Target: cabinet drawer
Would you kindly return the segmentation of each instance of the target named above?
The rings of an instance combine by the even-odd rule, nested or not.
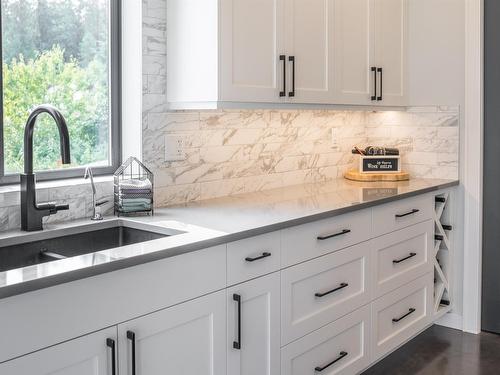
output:
[[[279,270],[280,266],[280,232],[273,232],[267,234],[227,244],[227,275],[228,285],[233,285],[263,275]]]
[[[430,321],[432,305],[433,283],[433,279],[432,272],[422,277],[379,299],[372,303],[372,322],[373,326],[372,343],[372,347],[373,361],[386,354],[415,335],[427,325]]]
[[[392,232],[433,218],[434,209],[433,198],[430,194],[421,196],[410,198],[373,208],[373,230],[374,236],[377,236]]]
[[[370,361],[369,347],[370,339],[370,310],[368,305],[350,314],[282,348],[281,357],[281,375],[315,375],[321,373],[330,375],[339,374],[353,374],[358,373],[369,365]]]
[[[375,239],[371,241],[373,268],[372,279],[374,287],[375,298],[380,296],[403,285],[420,276],[432,271],[433,267],[432,259],[433,243],[433,235],[434,225],[432,220],[429,220]]]
[[[282,231],[282,265],[286,267],[336,251],[367,240],[371,237],[371,210],[363,210],[307,224],[287,229]]]
[[[335,253],[324,256],[282,271],[281,279],[282,331],[282,346],[321,327],[365,304],[370,302],[370,278],[367,274],[370,269],[370,252],[367,244],[360,244]]]

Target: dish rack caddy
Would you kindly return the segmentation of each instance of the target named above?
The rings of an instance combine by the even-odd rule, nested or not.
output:
[[[129,157],[116,171],[114,174],[114,212],[115,216],[121,216],[154,215],[154,174],[140,161],[134,157]],[[145,210],[147,209],[131,212],[125,212],[120,207],[120,193],[122,186],[122,182],[130,180],[149,181],[151,188],[151,209]]]

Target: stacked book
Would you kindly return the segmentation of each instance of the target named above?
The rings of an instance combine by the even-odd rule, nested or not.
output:
[[[118,203],[120,212],[125,213],[143,212],[152,210],[153,194],[152,184],[149,180],[131,179],[120,181],[118,194],[119,198]]]

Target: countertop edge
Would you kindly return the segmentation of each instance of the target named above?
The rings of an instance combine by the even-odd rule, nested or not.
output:
[[[90,267],[80,269],[38,279],[7,286],[0,288],[0,300],[35,291],[88,278],[115,271],[197,251],[256,236],[316,221],[397,201],[457,186],[461,183],[458,179],[433,186],[367,202],[314,214],[239,232],[224,235],[162,250],[155,252],[136,256]]]

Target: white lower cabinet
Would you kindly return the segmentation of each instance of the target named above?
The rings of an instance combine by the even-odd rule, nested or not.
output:
[[[5,375],[116,375],[116,336],[117,334],[116,327],[107,329],[69,341],[61,344],[0,364],[0,374]]]
[[[371,286],[369,274],[370,266],[370,249],[367,243],[363,243],[301,264],[282,271],[281,283],[282,319],[282,346],[311,332],[370,302],[371,298]]]
[[[372,322],[373,326],[372,345],[373,361],[385,355],[418,333],[431,322],[433,287],[433,274],[430,273],[380,298],[372,303]]]
[[[280,375],[280,273],[278,272],[267,276],[235,286],[227,290],[228,317],[227,336],[227,375]]]
[[[281,358],[281,375],[316,375],[320,373],[325,375],[344,374],[355,374],[367,367],[370,363],[370,306],[368,305],[344,317],[290,344],[282,349]]]
[[[165,374],[188,375],[226,375],[226,307],[225,290],[135,319],[118,326],[119,356],[119,375],[152,375]]]

